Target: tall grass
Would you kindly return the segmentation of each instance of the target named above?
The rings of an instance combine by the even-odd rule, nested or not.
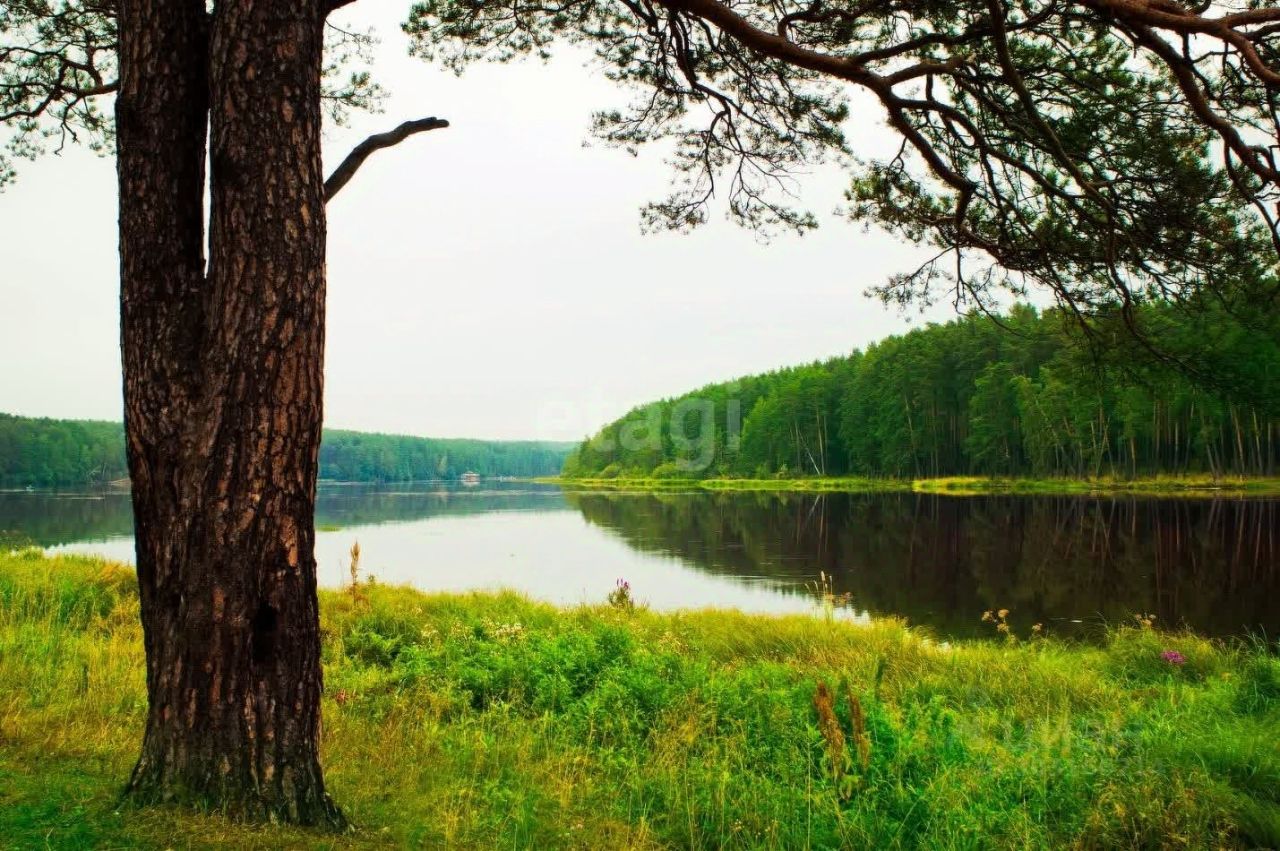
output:
[[[1265,645],[1231,646],[1139,627],[1117,630],[1099,647],[1042,639],[940,644],[893,621],[861,626],[815,617],[761,617],[727,611],[663,614],[623,607],[555,609],[512,594],[432,595],[377,585],[321,595],[326,681],[324,751],[330,788],[360,830],[342,838],[232,823],[213,814],[119,808],[115,799],[136,751],[145,709],[141,637],[130,571],[84,557],[47,559],[35,551],[0,557],[0,848],[177,847],[853,848],[1276,847],[1280,840],[1280,662]]]

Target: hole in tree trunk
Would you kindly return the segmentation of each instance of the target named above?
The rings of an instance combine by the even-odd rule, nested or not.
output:
[[[252,631],[252,641],[251,648],[253,664],[260,665],[270,661],[274,654],[277,624],[277,612],[270,604],[263,602],[251,621]]]

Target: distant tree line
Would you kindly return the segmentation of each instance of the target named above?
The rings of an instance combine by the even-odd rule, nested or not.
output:
[[[347,481],[406,481],[456,478],[465,472],[474,472],[486,477],[497,476],[531,477],[556,475],[573,446],[565,443],[526,441],[489,441],[466,439],[440,439],[334,430],[325,430],[320,450],[320,478]]]
[[[484,476],[524,476],[555,475],[560,469],[571,447],[567,444],[540,442],[503,442],[460,439],[437,439],[336,430],[325,430],[320,453],[320,478],[364,482],[453,479],[470,470]],[[0,414],[0,485],[10,487],[100,484],[127,478],[122,424],[109,422],[46,419]]]
[[[565,461],[566,476],[824,476],[851,475],[917,477],[973,474],[1070,476],[1178,474],[1182,473],[1275,475],[1280,457],[1280,410],[1275,389],[1280,379],[1280,346],[1274,336],[1239,334],[1238,326],[1203,317],[1191,319],[1166,308],[1144,318],[1185,351],[1200,345],[1206,354],[1194,368],[1158,359],[1113,328],[1097,326],[1098,345],[1084,346],[1060,313],[1018,306],[1003,318],[973,315],[894,336],[848,356],[728,382],[637,408],[583,443]]]
[[[103,483],[127,477],[122,424],[110,422],[24,418],[0,413],[0,484],[12,486]]]

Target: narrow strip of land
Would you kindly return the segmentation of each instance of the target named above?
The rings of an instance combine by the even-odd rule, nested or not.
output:
[[[663,478],[641,477],[591,478],[546,477],[534,481],[582,490],[649,491],[693,490],[712,491],[815,492],[863,493],[882,492],[913,492],[943,494],[956,496],[1006,493],[1060,495],[1083,494],[1117,494],[1196,497],[1251,496],[1280,496],[1280,477],[1214,477],[1205,475],[1125,478],[1106,477],[1090,478],[1007,478],[974,476],[912,479],[839,477],[782,478]]]

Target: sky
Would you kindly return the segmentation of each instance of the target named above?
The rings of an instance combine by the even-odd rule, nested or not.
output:
[[[921,315],[883,306],[863,295],[866,288],[919,263],[920,251],[836,216],[846,181],[834,167],[813,172],[801,181],[800,199],[822,219],[818,232],[764,241],[724,220],[721,208],[693,234],[641,234],[639,208],[666,195],[672,174],[659,151],[625,152],[587,143],[591,111],[629,100],[580,54],[564,53],[551,61],[475,67],[460,77],[410,57],[398,24],[408,11],[405,0],[364,0],[348,8],[342,24],[377,29],[374,76],[390,93],[381,114],[362,114],[326,135],[325,158],[329,169],[367,135],[428,114],[448,119],[452,127],[423,134],[373,156],[329,206],[328,295],[325,420],[328,427],[443,437],[578,440],[638,404],[734,377],[840,355],[931,319],[944,321],[954,314],[947,304]],[[115,178],[113,161],[72,150],[21,165],[17,183],[0,193],[0,411],[26,415],[119,420],[121,409]],[[895,144],[878,111],[858,107],[848,130],[860,154],[875,154]]]

